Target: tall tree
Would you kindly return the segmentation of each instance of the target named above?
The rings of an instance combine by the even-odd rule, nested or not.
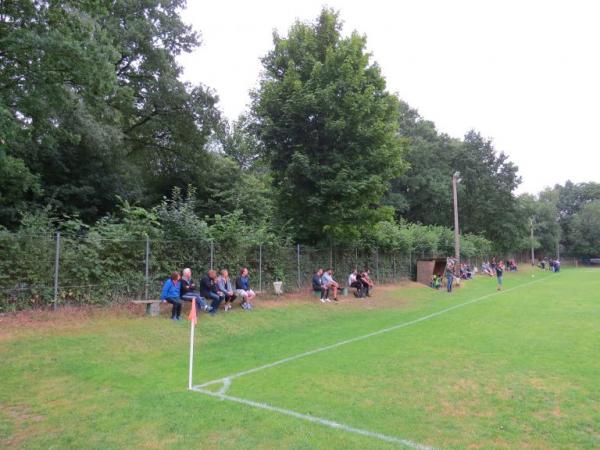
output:
[[[594,200],[582,206],[581,210],[574,215],[571,226],[569,240],[573,243],[570,249],[572,254],[585,257],[600,257],[600,200]]]
[[[178,80],[181,71],[174,58],[199,44],[196,34],[180,20],[180,12],[185,3],[181,0],[51,1],[43,0],[0,3],[0,106],[10,115],[11,127],[21,130],[6,140],[7,154],[22,161],[31,172],[39,177],[43,195],[40,202],[53,204],[60,212],[79,213],[88,222],[114,208],[116,196],[153,201],[170,192],[172,187],[202,180],[203,148],[218,119],[215,96],[203,86],[194,87]]]
[[[254,93],[253,108],[259,138],[263,144],[271,167],[280,213],[302,242],[315,242],[326,239],[341,239],[358,234],[361,229],[374,223],[383,216],[389,217],[391,209],[380,206],[382,197],[388,189],[390,180],[400,174],[402,167],[401,144],[397,134],[398,123],[397,100],[388,93],[378,66],[370,61],[370,56],[366,51],[366,38],[354,32],[348,38],[341,35],[341,24],[337,12],[324,8],[315,23],[296,22],[285,37],[274,34],[274,47],[262,61],[265,70],[258,91]]]

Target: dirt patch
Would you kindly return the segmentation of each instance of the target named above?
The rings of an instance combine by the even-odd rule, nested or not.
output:
[[[0,314],[0,342],[13,339],[28,334],[37,334],[47,332],[71,330],[78,330],[88,326],[91,321],[101,321],[106,319],[127,317],[134,318],[144,318],[145,305],[136,305],[129,303],[110,306],[74,306],[62,307],[55,311],[51,309],[40,309]],[[370,298],[360,299],[355,298],[351,292],[346,296],[339,296],[338,302],[326,303],[323,307],[341,307],[345,309],[365,309],[398,308],[410,302],[409,296],[400,296],[398,290],[426,289],[426,287],[410,281],[405,281],[397,284],[377,286]],[[265,309],[280,308],[314,304],[320,304],[320,300],[309,289],[298,292],[289,293],[279,296],[275,296],[271,294],[260,294],[255,301],[256,310]],[[168,315],[171,307],[167,304],[161,304],[161,315]],[[184,302],[184,315],[187,315],[190,303]]]

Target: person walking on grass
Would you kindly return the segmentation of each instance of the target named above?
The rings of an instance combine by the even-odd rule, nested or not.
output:
[[[454,277],[455,261],[451,258],[447,258],[446,268],[445,270],[445,274],[447,281],[447,292],[451,294],[452,290]]]
[[[500,261],[496,266],[496,270],[497,282],[498,282],[497,286],[497,290],[501,292],[503,284],[503,279],[504,265],[503,261]]]
[[[163,303],[166,302],[172,304],[172,314],[171,319],[177,321],[181,320],[181,312],[182,304],[180,296],[180,274],[177,272],[173,272],[170,278],[165,281],[160,298]]]

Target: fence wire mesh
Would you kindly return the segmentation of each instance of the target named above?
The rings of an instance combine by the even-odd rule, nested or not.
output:
[[[180,271],[186,267],[191,268],[197,280],[209,269],[228,269],[232,277],[236,276],[241,267],[247,267],[250,273],[252,286],[256,291],[273,294],[273,281],[282,281],[284,292],[292,292],[310,288],[312,274],[317,267],[332,268],[339,283],[345,285],[349,273],[355,268],[369,267],[376,282],[391,283],[413,276],[415,259],[413,255],[390,251],[386,252],[374,248],[334,247],[317,248],[300,245],[286,246],[267,244],[230,245],[226,242],[215,242],[195,240],[105,239],[92,236],[27,236],[5,233],[0,238],[0,312],[21,310],[31,308],[64,305],[109,304],[127,301],[133,299],[158,298],[162,284],[172,271]]]

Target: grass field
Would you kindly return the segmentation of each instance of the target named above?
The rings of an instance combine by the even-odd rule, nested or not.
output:
[[[568,269],[558,274],[525,272],[505,275],[505,292],[496,293],[494,279],[482,277],[467,283],[451,295],[411,284],[382,288],[368,302],[345,298],[341,304],[323,305],[314,299],[260,304],[252,313],[239,310],[212,318],[202,316],[197,328],[194,385],[227,378],[231,385],[220,382],[198,388],[206,392],[187,391],[188,322],[173,323],[164,316],[150,319],[137,312],[41,313],[39,318],[4,317],[0,322],[0,448],[140,448],[267,449],[371,449],[400,448],[404,444],[440,448],[600,448],[600,271]],[[231,375],[381,330],[387,331],[239,376]]]

